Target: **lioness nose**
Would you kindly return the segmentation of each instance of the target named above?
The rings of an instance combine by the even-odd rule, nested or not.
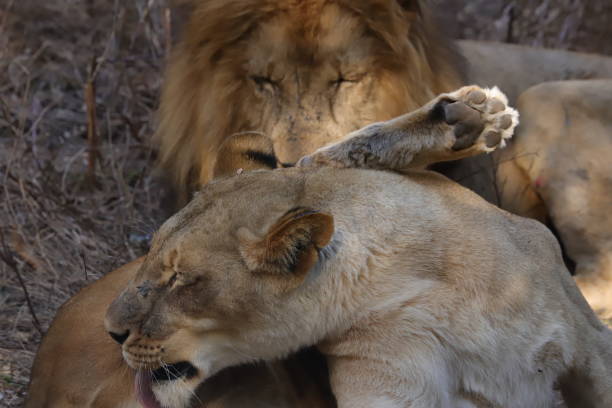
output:
[[[113,339],[114,340],[121,345],[124,343],[129,336],[130,333],[128,329],[126,332],[122,334],[118,334],[113,332],[108,332],[109,334]]]

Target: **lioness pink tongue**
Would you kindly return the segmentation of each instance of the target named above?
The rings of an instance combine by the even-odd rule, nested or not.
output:
[[[150,371],[138,370],[136,374],[135,385],[135,390],[138,401],[142,404],[144,408],[162,408],[160,404],[155,397],[151,388],[152,384],[152,376]]]

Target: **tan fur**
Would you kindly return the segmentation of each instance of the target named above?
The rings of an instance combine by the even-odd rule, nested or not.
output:
[[[522,94],[517,105],[523,113],[522,127],[508,149],[500,153],[497,177],[502,193],[502,206],[515,213],[539,219],[555,226],[567,254],[576,264],[576,281],[591,306],[605,319],[612,319],[612,220],[610,216],[612,209],[612,112],[612,80],[567,81],[542,84]]]
[[[540,223],[505,213],[447,179],[432,173],[408,172],[409,178],[387,172],[349,169],[311,168],[248,173],[208,184],[189,205],[161,226],[151,250],[134,279],[108,309],[106,328],[115,333],[130,333],[122,347],[128,365],[140,370],[157,368],[159,359],[169,362],[188,361],[198,369],[196,379],[201,381],[227,366],[282,357],[303,346],[317,343],[329,361],[333,391],[340,407],[551,407],[558,386],[570,407],[608,407],[612,402],[612,333],[597,320],[566,271],[556,239]],[[181,399],[154,385],[153,390],[161,401]],[[277,242],[263,255],[257,247],[271,241]],[[300,254],[314,250],[317,262]],[[255,203],[245,198],[263,194]],[[134,352],[145,348],[146,358]],[[141,287],[152,289],[144,296]],[[306,274],[301,262],[308,262]],[[186,301],[195,292],[198,296]]]

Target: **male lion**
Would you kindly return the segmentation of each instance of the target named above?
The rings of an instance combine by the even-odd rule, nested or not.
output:
[[[470,83],[499,87],[514,100],[529,87],[545,81],[575,78],[612,78],[612,58],[549,50],[538,50],[509,45],[461,42],[458,50],[470,61],[468,65],[451,44],[438,34],[422,1],[415,0],[192,0],[189,14],[182,37],[171,58],[161,99],[160,124],[156,137],[162,162],[185,203],[191,192],[211,180],[222,143],[233,134],[248,131],[261,132],[272,139],[272,149],[280,166],[292,165],[299,158],[371,122],[384,121],[421,106],[436,95]],[[592,275],[588,288],[579,280],[591,304],[601,311],[601,315],[612,318],[612,220],[608,215],[612,193],[612,161],[591,159],[602,147],[611,148],[606,127],[612,127],[612,119],[607,113],[612,97],[603,89],[597,92],[596,103],[566,103],[551,97],[565,92],[563,86],[548,84],[545,89],[550,93],[528,92],[520,98],[519,110],[552,104],[571,106],[574,127],[559,121],[559,115],[543,114],[523,124],[511,155],[474,158],[437,169],[492,202],[518,214],[536,218],[557,228],[567,256],[577,265],[575,272]],[[560,212],[578,180],[581,193],[587,193],[578,208]],[[513,164],[515,158],[530,157],[536,171],[524,171],[522,162]],[[587,186],[592,179],[601,179],[602,192]],[[588,168],[589,179],[576,179],[574,169],[582,173]],[[541,128],[560,128],[543,139]],[[585,93],[574,86],[577,93],[571,99],[578,99]],[[592,135],[587,141],[583,136],[585,127]],[[569,171],[553,171],[560,167],[570,167]],[[546,192],[539,188],[545,178]],[[533,201],[541,203],[534,212]],[[593,217],[580,216],[588,211]],[[559,148],[569,153],[559,155]]]
[[[104,334],[102,322],[105,309],[129,279],[133,278],[143,263],[141,259],[108,275],[82,291],[63,306],[41,347],[35,363],[26,407],[92,407],[137,406],[136,396],[130,386],[134,381],[134,375],[122,362],[118,351]],[[441,95],[419,110],[384,123],[373,124],[354,134],[349,140],[360,145],[351,147],[351,154],[346,156],[352,166],[392,167],[401,171],[406,166],[424,166],[436,161],[454,159],[489,151],[505,143],[517,124],[516,112],[505,106],[505,99],[494,91],[483,91],[471,86],[451,94]],[[307,407],[333,406],[334,400],[325,390],[324,384],[313,383],[312,378],[307,375],[295,379],[296,385],[287,382],[295,371],[273,366],[260,368],[254,375],[252,368],[239,369],[225,373],[197,389],[197,399],[207,406],[232,407],[250,406]],[[174,364],[168,370],[175,370],[174,375],[165,375],[158,387],[156,397],[172,407],[183,406],[200,384],[201,378],[190,376],[190,366]],[[236,135],[223,145],[223,153],[235,152],[237,157],[243,157],[242,153],[267,152],[269,139],[253,133],[248,141],[244,135]],[[323,150],[315,157],[317,163],[325,157],[327,165],[346,166],[342,157],[327,156]],[[144,404],[155,407],[152,397],[146,392],[139,397]],[[219,162],[216,170],[219,176],[229,170]],[[77,333],[71,334],[75,321],[80,322]],[[311,376],[320,376],[320,369],[314,367]],[[78,356],[69,359],[72,350],[78,350]],[[303,395],[295,389],[309,387]],[[233,162],[229,165],[244,165],[250,162],[240,163]],[[122,342],[121,335],[115,339]]]
[[[524,407],[547,408],[553,405],[558,387],[569,407],[608,407],[612,405],[612,334],[592,312],[565,268],[559,246],[550,232],[541,223],[509,214],[445,178],[430,172],[410,171],[410,167],[453,156],[453,152],[480,151],[499,145],[516,123],[512,111],[494,115],[495,104],[488,94],[472,88],[439,98],[420,111],[355,132],[349,138],[301,160],[300,167],[321,163],[344,167],[359,166],[390,167],[409,176],[371,170],[320,168],[299,168],[251,172],[214,181],[203,188],[189,204],[160,227],[149,252],[132,281],[107,310],[106,329],[121,346],[124,359],[136,372],[140,398],[147,408],[188,406],[190,394],[165,384],[173,372],[187,383],[203,381],[223,368],[249,362],[281,358],[301,347],[316,344],[328,359],[334,395],[340,408]]]

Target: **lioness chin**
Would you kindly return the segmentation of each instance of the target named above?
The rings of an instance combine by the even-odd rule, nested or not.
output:
[[[184,378],[187,384],[203,381],[224,368],[254,361],[279,359],[305,346],[317,344],[329,361],[332,388],[339,407],[552,407],[559,388],[569,407],[608,407],[612,402],[612,333],[600,323],[581,295],[565,267],[557,241],[540,223],[508,214],[438,174],[410,170],[433,161],[472,154],[499,146],[516,126],[516,115],[495,92],[471,87],[438,98],[418,111],[356,132],[343,141],[320,150],[298,162],[300,168],[245,172],[206,185],[186,207],[163,224],[135,277],[108,309],[105,325],[111,336],[122,345],[124,360],[137,371],[140,401],[148,408],[188,406],[191,395],[183,389],[155,383],[155,376]],[[349,168],[371,166],[408,174]]]

